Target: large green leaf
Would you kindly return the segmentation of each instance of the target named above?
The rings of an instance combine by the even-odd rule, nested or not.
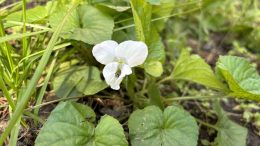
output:
[[[132,113],[129,119],[128,123],[131,143],[132,146],[196,146],[198,138],[198,127],[195,120],[189,113],[182,109],[178,107],[174,106],[169,106],[162,112],[159,107],[153,106],[149,106],[142,110],[137,110]]]
[[[221,108],[222,107],[218,104],[214,106],[218,116],[218,121],[215,126],[218,128],[218,133],[213,145],[216,146],[246,146],[247,130],[247,129],[237,124],[230,120]]]
[[[258,74],[256,69],[250,63],[250,62],[245,59],[239,57],[231,56],[221,56],[218,61],[217,64],[217,69],[216,67],[217,72],[227,83],[231,91],[230,95],[232,96],[253,100],[260,101],[260,79],[259,74]]]
[[[42,6],[37,6],[37,7],[30,9],[26,11],[26,22],[29,23],[40,21],[47,17],[48,16],[48,12],[46,8]],[[7,20],[22,22],[23,15],[22,11],[18,11],[18,12],[13,13],[7,16],[6,19]],[[65,11],[64,13],[66,13]]]
[[[211,88],[223,91],[227,90],[226,89],[225,85],[220,82],[216,77],[211,68],[200,56],[196,55],[190,55],[189,52],[184,50],[181,55],[176,64],[174,70],[171,75],[172,79],[177,80],[185,80],[195,82]]]
[[[62,102],[53,110],[47,121],[42,128],[36,140],[35,145],[38,146],[81,146],[85,145],[90,146],[127,146],[127,142],[122,127],[118,121],[112,117],[107,115],[103,116],[100,121],[96,128],[93,123],[95,119],[95,114],[93,110],[89,107],[78,103],[70,102]]]
[[[106,40],[112,39],[111,38],[113,31],[114,23],[113,18],[107,15],[98,9],[92,6],[88,5],[81,5],[78,9],[74,10],[72,14],[70,15],[69,20],[67,24],[63,29],[62,37],[68,39],[72,39],[85,42],[85,43],[92,44],[96,44]],[[66,8],[59,10],[50,17],[50,25],[54,28],[58,25],[59,21],[65,16]]]
[[[62,37],[66,39],[70,38],[71,35],[74,31],[74,29],[80,27],[80,20],[77,11],[77,9],[74,9],[70,14],[68,17],[68,19],[67,23],[63,28],[61,34]],[[67,7],[65,6],[62,7],[57,10],[59,11],[55,11],[49,18],[49,22],[51,26],[51,27],[55,29],[58,25],[61,19],[62,20],[66,14]]]
[[[72,67],[71,69],[57,73],[52,83],[53,84],[53,88],[55,92],[58,97],[74,97],[84,95],[92,95],[102,90],[107,87],[106,83],[101,80],[99,71],[96,67],[84,66],[82,67]]]

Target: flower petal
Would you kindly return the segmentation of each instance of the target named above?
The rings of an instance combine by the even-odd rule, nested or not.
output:
[[[132,74],[132,71],[130,67],[128,67],[130,66],[125,64],[122,66],[120,67],[119,65],[118,68],[119,66],[121,71],[121,73],[118,78],[115,79],[117,80],[113,80],[115,81],[111,83],[113,84],[110,84],[111,88],[115,90],[119,90],[120,88],[120,84],[125,76],[128,75]],[[116,77],[116,72],[115,75]]]
[[[132,71],[129,65],[124,64],[121,68],[121,73],[119,77],[126,77],[124,76],[128,75],[132,74]]]
[[[108,64],[104,67],[103,71],[103,75],[107,84],[109,85],[113,84],[116,80],[117,79],[116,77],[116,73],[118,69],[119,65],[119,63],[115,62],[113,62]]]
[[[115,57],[115,49],[118,45],[118,43],[114,41],[110,40],[108,40],[103,42],[102,42],[94,46],[92,51],[93,55],[97,61],[101,63],[101,64],[105,64],[105,65],[114,61]]]
[[[117,57],[125,59],[127,63],[130,67],[132,67],[140,65],[144,62],[147,57],[148,53],[148,49],[145,43],[137,41],[127,41],[120,43],[115,50],[116,56]]]
[[[119,77],[119,79],[118,77],[114,83],[110,85],[111,88],[115,90],[119,90],[120,88],[120,83],[122,82],[123,78],[124,77]]]
[[[131,68],[127,65],[125,64],[124,63],[122,67],[118,62],[113,62],[108,64],[104,67],[103,71],[103,75],[107,84],[110,85],[111,88],[115,90],[119,90],[120,88],[120,84],[125,76],[131,74],[132,72]],[[117,74],[119,69],[120,69],[120,73],[121,72],[119,76]]]

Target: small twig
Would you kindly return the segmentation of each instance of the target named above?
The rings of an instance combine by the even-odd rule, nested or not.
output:
[[[62,98],[55,100],[54,100],[47,102],[34,106],[28,107],[30,108],[25,109],[25,111],[29,111],[35,109],[36,108],[40,108],[40,107],[55,103],[62,101],[70,100],[73,99],[77,99],[87,97],[85,96],[78,96],[76,97],[70,97]],[[100,96],[96,95],[95,97],[98,96],[96,97],[103,98],[108,98],[108,96]]]
[[[83,98],[83,96],[79,96],[77,97],[72,97],[62,98],[55,100],[54,100],[47,102],[34,106],[30,107],[26,109],[25,110],[25,111],[29,111],[35,109],[35,108],[39,108],[43,106],[50,105],[48,104],[56,103],[62,101],[71,100],[69,99],[74,99]]]

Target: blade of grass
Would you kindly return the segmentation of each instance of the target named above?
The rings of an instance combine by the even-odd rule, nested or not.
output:
[[[21,6],[21,2],[16,2],[14,3],[13,3],[9,5],[5,6],[0,9],[0,11],[3,11],[15,6],[20,4]]]
[[[12,40],[20,39],[21,38],[35,35],[47,32],[49,30],[40,30],[42,31],[31,32],[19,34],[14,34],[5,36],[0,38],[0,43],[1,43]]]
[[[53,30],[50,28],[45,26],[34,24],[29,23],[25,23],[26,26],[29,27],[33,28],[40,29],[52,32]],[[14,21],[8,20],[10,21],[6,21],[5,24],[12,24],[16,26],[22,26],[23,24],[23,22],[15,21]]]
[[[169,15],[165,16],[152,19],[151,22],[156,22],[154,21],[162,20],[168,18],[175,17],[173,16],[183,15],[197,11],[201,9],[202,8],[195,8],[193,9],[192,9],[188,11],[177,13],[176,13]],[[124,27],[119,27],[114,29],[114,32],[122,30],[133,27],[135,27],[135,24],[129,24],[131,25],[122,26]]]
[[[13,126],[14,126],[19,118],[22,114],[26,105],[28,102],[36,86],[38,81],[40,78],[42,73],[48,62],[53,49],[55,47],[55,43],[56,43],[58,39],[62,29],[66,22],[69,15],[74,8],[76,8],[77,4],[74,3],[72,7],[68,10],[68,12],[62,21],[59,25],[54,32],[54,33],[47,46],[46,51],[43,55],[30,82],[28,86],[20,98],[21,100],[17,105],[15,112],[14,111],[13,115],[9,121],[8,125],[5,129],[0,138],[0,145],[3,145],[4,141],[7,137],[11,131]]]
[[[16,108],[15,107],[14,102],[12,98],[7,89],[7,87],[6,87],[4,82],[2,76],[0,76],[0,88],[3,92],[8,102],[12,109]]]
[[[26,24],[25,26],[26,22],[26,0],[21,1],[23,2],[22,9],[22,11],[23,15],[22,13],[23,19],[23,31],[21,32],[26,33]],[[23,53],[23,57],[27,56],[29,53],[28,46],[27,37],[23,37],[22,40]]]
[[[12,72],[14,67],[13,59],[11,55],[11,49],[10,51],[6,42],[2,42],[1,48],[2,48],[1,50],[4,56],[5,55],[7,58],[8,62],[9,72]],[[1,38],[5,37],[5,33],[2,20],[0,20],[0,41],[1,39]],[[1,41],[0,43],[1,45]]]
[[[21,117],[20,117],[17,122],[12,129],[10,138],[9,143],[10,146],[17,146],[17,144],[19,132],[20,125]]]
[[[23,62],[24,61],[27,59],[28,59],[32,57],[39,56],[40,58],[40,54],[41,55],[47,50],[41,50],[43,51],[39,51],[35,53],[29,55],[20,60],[18,64],[14,69],[14,71],[19,68],[19,67]],[[71,43],[65,43],[58,45],[53,48],[53,51],[57,51],[61,49],[65,49],[64,48],[71,45]]]
[[[50,66],[50,69],[49,69],[43,85],[37,97],[37,100],[35,105],[37,106],[37,105],[41,104],[43,99],[44,95],[45,92],[51,76],[55,67],[56,62],[58,54],[59,54],[59,52],[58,50],[55,54],[54,58]],[[34,115],[38,115],[39,109],[40,108],[36,108],[34,111]]]

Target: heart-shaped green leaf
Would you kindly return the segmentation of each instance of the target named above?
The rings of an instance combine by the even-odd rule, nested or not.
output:
[[[132,146],[196,146],[198,138],[198,127],[195,120],[189,113],[182,109],[176,106],[169,106],[162,112],[158,107],[154,106],[149,106],[141,110],[137,110],[132,113],[130,117],[128,122],[130,137],[131,142]]]
[[[106,40],[111,39],[113,31],[114,23],[113,18],[104,13],[98,9],[92,6],[88,5],[81,5],[75,10],[70,14],[69,20],[66,26],[63,28],[62,33],[62,37],[64,38],[82,41],[89,44],[96,44]],[[50,25],[54,28],[56,28],[61,19],[65,16],[66,12],[66,7],[62,9],[59,10],[50,17]]]
[[[218,133],[213,145],[216,146],[246,146],[247,130],[247,129],[230,120],[221,108],[222,107],[218,104],[214,104],[216,105],[214,106],[218,116],[218,121],[215,126],[218,128]]]
[[[75,97],[83,95],[92,95],[102,90],[107,87],[107,84],[101,80],[100,75],[100,71],[95,67],[87,66],[84,66],[80,67],[73,67],[68,70],[62,71],[57,73],[52,83],[53,84],[53,88],[57,96],[62,98],[67,97]]]
[[[93,110],[89,107],[78,103],[70,102],[62,102],[53,110],[47,121],[42,128],[36,140],[35,145],[38,146],[81,146],[85,145],[90,146],[127,146],[127,143],[122,126],[120,124],[117,120],[110,116],[106,115],[102,117],[99,123],[96,128],[93,123],[95,119],[95,114]]]

